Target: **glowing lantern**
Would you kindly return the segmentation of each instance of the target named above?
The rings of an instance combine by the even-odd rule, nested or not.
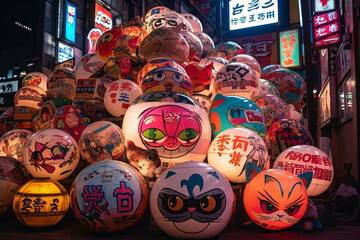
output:
[[[14,105],[17,106],[31,107],[37,110],[38,109],[44,104],[44,100],[46,97],[46,91],[40,87],[35,85],[29,85],[21,87],[15,94],[14,97]]]
[[[23,78],[22,82],[22,86],[26,86],[31,85],[39,86],[41,88],[46,91],[47,89],[47,81],[48,77],[44,74],[40,72],[30,72]]]
[[[138,41],[138,45],[140,45],[142,41],[148,34],[148,33],[144,28],[137,26],[129,26],[125,28],[123,30],[125,34],[135,37],[137,37]]]
[[[105,107],[110,114],[116,117],[123,116],[130,105],[135,99],[137,97],[141,95],[142,91],[138,85],[132,81],[123,79],[114,82],[109,85],[106,90],[104,97],[104,103]]]
[[[246,183],[245,174],[245,165],[249,162],[253,163],[263,170],[267,167],[268,157],[267,149],[264,140],[257,134],[253,131],[243,128],[230,128],[223,131],[216,136],[209,147],[208,154],[208,163],[213,166],[225,175],[230,182],[239,183]]]
[[[123,129],[126,140],[131,140],[138,148],[147,149],[156,149],[164,167],[169,167],[177,163],[185,161],[204,161],[210,142],[211,137],[210,124],[205,110],[197,106],[195,102],[184,94],[160,92],[155,92],[141,95],[129,108],[124,116],[123,125]]]
[[[250,162],[246,166],[246,178],[247,182],[243,196],[245,209],[250,219],[263,228],[274,230],[281,230],[290,227],[300,220],[304,216],[308,203],[308,195],[306,191],[310,184],[312,177],[312,172],[301,174],[297,176],[282,169],[271,169],[263,171]]]
[[[33,134],[26,143],[24,147],[24,165],[33,177],[38,178],[50,178],[56,180],[61,180],[66,178],[74,171],[78,164],[80,156],[77,142],[72,136],[59,129],[45,129]]]
[[[145,14],[144,21],[145,28],[149,33],[149,23],[151,19],[152,19],[154,15],[166,12],[171,12],[171,9],[168,8],[163,6],[158,6],[151,9]]]
[[[211,81],[212,83],[213,77],[213,73],[212,69],[213,67],[213,63],[204,66],[195,62],[192,62],[183,66],[187,74],[190,78],[192,82],[193,88],[193,92],[197,92],[198,93],[203,91],[204,90],[209,90],[210,86]]]
[[[253,57],[249,55],[245,54],[240,54],[233,56],[230,60],[229,58],[229,63],[237,62],[242,63],[247,65],[252,69],[254,70],[256,74],[258,79],[260,78],[261,74],[261,67],[258,61]]]
[[[231,41],[226,41],[228,42],[222,42],[216,45],[214,49],[211,49],[207,56],[206,57],[216,56],[225,58],[225,59],[229,60],[234,56],[239,54],[243,54],[245,51],[240,45],[236,43]]]
[[[105,63],[103,59],[100,57],[98,53],[90,53],[85,55],[78,61],[78,62],[75,67],[74,72],[76,79],[84,79],[89,78],[103,67]]]
[[[199,38],[202,43],[203,49],[203,56],[207,56],[211,50],[212,49],[216,46],[215,45],[211,37],[205,33],[201,32],[198,32],[194,31],[193,33]]]
[[[288,148],[292,146],[301,145],[314,145],[314,141],[309,131],[305,127],[305,126],[298,122],[294,120],[288,119],[281,119],[271,125],[268,130],[265,137],[265,141],[267,146],[269,150],[269,154],[273,156],[277,156],[283,151]]]
[[[138,171],[130,165],[119,161],[107,160],[92,164],[81,171],[73,182],[70,193],[71,201],[71,207],[75,216],[82,225],[89,230],[97,232],[111,232],[123,230],[132,226],[140,219],[147,207],[149,195],[149,193],[144,179]]]
[[[267,80],[263,79],[259,79],[259,84],[257,89],[254,95],[256,95],[254,96],[270,94],[280,97],[280,94],[275,85],[271,82]]]
[[[107,59],[114,57],[114,49],[116,49],[118,39],[126,34],[123,31],[121,23],[118,27],[114,27],[110,30],[107,31],[101,35],[96,44],[96,51],[103,60],[105,62],[109,60]]]
[[[97,121],[87,126],[82,133],[80,139],[79,138],[80,152],[81,156],[89,163],[93,163],[99,161],[106,160],[119,159],[123,153],[125,149],[123,132],[118,126],[110,122],[106,121]]]
[[[202,24],[198,18],[191,14],[187,13],[183,14],[181,14],[190,24],[192,26],[193,32],[201,32],[203,31],[203,27]]]
[[[73,71],[66,69],[57,69],[50,74],[48,78],[48,94],[53,98],[58,98],[62,97],[72,99],[70,100],[74,99],[76,87],[76,79],[74,75]]]
[[[189,61],[194,61],[199,62],[201,57],[203,53],[203,49],[201,41],[198,37],[191,32],[187,31],[181,31],[181,35],[184,37],[187,42],[189,46]]]
[[[265,78],[266,79],[268,73],[269,73],[275,70],[280,69],[286,69],[282,66],[277,64],[272,64],[274,65],[269,65],[264,67],[263,69],[262,67],[261,74],[261,78]]]
[[[11,157],[6,157],[0,156],[0,167],[1,171],[0,178],[0,214],[4,213],[12,204],[13,199],[14,195],[17,191],[28,179],[28,175],[23,165]]]
[[[265,137],[266,131],[266,122],[265,117],[261,109],[252,101],[246,98],[238,96],[224,96],[220,94],[217,94],[214,99],[211,106],[209,113],[209,117],[211,125],[212,133],[215,137],[222,131],[229,128],[240,127],[249,129],[254,131],[262,137]]]
[[[231,217],[234,198],[233,192],[231,186],[225,177],[213,167],[205,163],[197,162],[184,162],[170,168],[163,172],[156,181],[150,195],[150,206],[151,212],[158,226],[167,234],[172,237],[179,238],[192,238],[197,239],[214,237],[222,231],[228,223]]]
[[[43,178],[39,179],[33,179],[21,186],[17,193],[15,195],[13,203],[13,209],[16,216],[21,223],[28,227],[48,227],[56,225],[66,214],[69,208],[69,197],[65,188],[61,184],[54,180]]]
[[[15,129],[6,133],[0,137],[0,156],[4,156],[11,157],[15,159],[21,163],[23,163],[23,149],[26,142],[31,136],[33,132],[23,129]]]
[[[183,16],[178,13],[174,11],[166,12],[155,14],[150,18],[148,23],[147,25],[147,29],[150,33],[154,30],[163,27],[171,28],[175,28],[180,25],[182,30],[187,31],[193,32],[192,26],[191,25]]]
[[[274,163],[274,167],[278,166],[289,172],[294,174],[298,174],[313,171],[313,179],[307,191],[309,196],[317,196],[321,194],[327,190],[331,184],[334,176],[334,170],[332,162],[326,153],[317,148],[313,146],[305,145],[300,145],[291,147],[283,151],[276,159]]]

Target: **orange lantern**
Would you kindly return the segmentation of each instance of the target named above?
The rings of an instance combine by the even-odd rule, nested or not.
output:
[[[56,225],[65,215],[67,213],[69,206],[69,197],[65,188],[61,184],[54,180],[48,179],[32,179],[32,180],[24,184],[15,195],[13,203],[13,209],[16,216],[21,223],[28,227],[48,227]]]

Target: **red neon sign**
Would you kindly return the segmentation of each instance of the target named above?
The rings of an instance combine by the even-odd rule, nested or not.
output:
[[[100,28],[104,33],[112,28],[112,14],[107,10],[103,7],[97,3],[95,3],[95,26],[96,28]]]
[[[313,17],[313,22],[314,36],[315,42],[314,40],[315,47],[320,47],[337,44],[341,42],[340,33],[340,21],[339,14],[338,10],[332,10],[327,12],[319,14],[315,14]]]

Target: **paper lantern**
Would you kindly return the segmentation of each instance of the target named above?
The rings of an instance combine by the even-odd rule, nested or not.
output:
[[[76,79],[74,75],[73,71],[66,69],[57,69],[50,74],[48,78],[48,94],[53,98],[58,98],[62,97],[72,99],[70,100],[74,99],[75,92],[76,88]]]
[[[0,136],[1,136],[5,133],[13,129],[14,129],[15,125],[14,116],[15,107],[8,107],[0,116]]]
[[[245,165],[249,162],[253,163],[263,170],[268,166],[268,155],[266,146],[264,140],[257,134],[253,131],[243,128],[229,128],[218,134],[213,140],[208,151],[208,163],[220,171],[230,182],[237,183],[246,183],[245,174]]]
[[[306,89],[306,84],[303,78],[297,73],[291,70],[285,69],[278,69],[270,72],[263,78],[272,82],[277,88],[279,92],[281,97],[286,103],[295,105],[299,104],[302,100]],[[300,110],[299,108],[295,110]]]
[[[85,128],[90,123],[90,119],[85,116],[80,110],[75,107],[71,105],[67,105],[60,107],[56,112],[54,118],[54,128],[56,128],[64,131],[69,134],[77,141],[78,141],[80,137],[82,132]]]
[[[13,210],[18,220],[24,225],[28,227],[48,227],[56,225],[66,214],[69,208],[69,197],[65,188],[61,184],[56,181],[51,179],[42,178],[40,179],[33,179],[21,186],[17,193],[15,195],[13,203]]]
[[[215,45],[211,37],[205,33],[201,32],[198,32],[194,31],[193,33],[199,38],[202,43],[203,49],[203,55],[204,57],[208,55],[211,50],[211,49],[215,48]]]
[[[187,61],[189,54],[189,46],[186,41],[184,37],[180,33],[180,25],[176,28],[172,29],[164,27],[153,30],[151,33],[144,38],[139,47],[139,56],[142,61],[147,62],[153,59],[162,58],[171,59],[181,63]]]
[[[222,131],[229,128],[240,127],[249,129],[254,131],[262,137],[265,137],[266,131],[266,122],[265,117],[261,109],[252,101],[246,98],[238,96],[224,96],[220,94],[217,94],[214,99],[210,108],[209,115],[211,126],[213,136],[215,137]]]
[[[273,156],[277,156],[286,149],[292,146],[301,145],[314,145],[314,141],[312,137],[310,132],[306,129],[304,125],[294,120],[288,119],[281,119],[271,125],[268,130],[265,137],[265,141],[267,146],[269,150],[269,154]]]
[[[78,164],[80,156],[78,145],[75,139],[70,135],[59,129],[45,129],[33,134],[26,143],[24,147],[24,165],[33,177],[38,178],[50,178],[54,180],[61,180],[66,178],[74,171]]]
[[[16,106],[20,106],[31,107],[35,109],[39,109],[44,103],[44,99],[46,98],[46,91],[40,87],[35,85],[28,85],[22,87],[15,93],[14,98],[14,105]]]
[[[258,87],[255,92],[254,96],[270,94],[280,97],[280,94],[278,90],[275,85],[271,82],[267,80],[263,79],[259,79],[259,83]]]
[[[197,104],[201,107],[202,107],[208,114],[211,106],[211,101],[209,97],[201,94],[194,94],[192,95],[192,99],[194,99]]]
[[[229,58],[229,63],[237,62],[242,63],[248,65],[251,69],[255,71],[256,74],[258,79],[260,78],[261,74],[261,67],[258,61],[253,57],[249,55],[245,54],[240,54],[233,56],[230,60]]]
[[[54,128],[54,121],[53,123],[55,112],[56,114],[57,109],[65,105],[69,105],[73,102],[70,99],[66,98],[54,98],[50,100],[49,100],[43,104],[41,108],[34,114],[32,121],[32,128],[34,132],[39,131],[43,129],[52,128]]]
[[[99,55],[98,53],[91,53],[84,55],[78,62],[75,67],[74,72],[76,79],[84,79],[89,78],[95,73],[98,71],[104,66],[105,62]]]
[[[150,195],[150,207],[152,215],[160,229],[170,236],[176,238],[187,238],[198,239],[215,237],[225,228],[231,218],[234,198],[234,195],[231,186],[225,177],[215,168],[205,163],[197,162],[184,162],[170,168],[163,172],[156,181]]]
[[[280,69],[287,69],[282,66],[278,64],[271,64],[273,65],[268,65],[263,68],[262,67],[261,74],[261,78],[266,78],[268,73],[269,73],[275,70]]]
[[[116,125],[110,122],[106,121],[97,121],[87,126],[82,133],[80,139],[79,138],[80,152],[81,156],[89,163],[93,163],[99,161],[106,160],[119,159],[123,153],[125,149],[124,142],[124,138],[122,130]]]
[[[274,167],[281,167],[285,170],[291,173],[295,174],[299,174],[312,171],[313,173],[313,179],[307,191],[309,196],[317,196],[323,193],[328,189],[332,182],[334,175],[334,168],[332,162],[327,154],[322,151],[314,146],[304,145],[300,145],[291,147],[283,151],[276,159],[274,163]]]
[[[109,85],[106,90],[104,97],[104,103],[105,107],[109,113],[116,117],[123,116],[130,105],[135,99],[137,97],[141,95],[142,91],[138,85],[132,81],[123,79],[114,82]]]
[[[17,160],[18,162],[23,163],[23,149],[26,142],[31,136],[33,132],[23,129],[15,129],[6,133],[0,137],[0,156],[4,156],[11,157]]]
[[[188,13],[183,13],[185,14],[181,14],[190,24],[192,26],[193,32],[201,32],[203,31],[203,27],[202,24],[198,18],[193,15]]]
[[[123,29],[123,30],[125,34],[135,37],[137,37],[137,41],[139,47],[141,43],[144,38],[148,35],[148,30],[147,32],[144,28],[137,26],[129,26]]]
[[[204,90],[209,90],[210,86],[211,81],[212,83],[213,77],[213,73],[212,69],[213,67],[213,63],[211,63],[207,65],[202,65],[195,62],[192,62],[185,65],[184,64],[184,68],[187,74],[191,80],[192,82],[193,88],[193,92],[197,92],[198,93]]]
[[[222,42],[216,45],[214,49],[211,49],[207,56],[208,57],[215,56],[222,57],[228,60],[229,60],[234,56],[239,54],[243,54],[245,51],[240,45],[234,42],[230,41],[225,41],[227,42]]]
[[[191,32],[187,31],[181,31],[181,35],[184,37],[187,42],[189,46],[189,61],[194,61],[198,62],[200,59],[203,53],[203,47],[200,39],[195,35]]]
[[[125,114],[122,127],[126,140],[130,140],[134,142],[135,146],[145,149],[156,149],[162,162],[162,166],[166,168],[180,162],[189,161],[204,161],[210,142],[211,137],[210,124],[205,110],[197,106],[195,102],[189,97],[182,94],[162,95],[160,100],[152,100],[157,93],[153,93],[152,96],[147,97],[142,95],[138,98],[148,99],[147,103],[143,101],[134,102],[129,108]]]
[[[0,159],[0,167],[1,171],[0,178],[0,214],[5,213],[8,208],[12,206],[14,195],[17,191],[24,183],[28,181],[28,175],[26,170],[20,162],[15,159],[11,157],[7,157],[1,156]]]
[[[215,94],[220,93],[224,95],[235,95],[245,97],[249,99],[254,95],[258,86],[258,79],[256,73],[248,66],[244,64],[240,63],[228,63],[221,68],[216,74],[216,76],[214,79],[214,90]]]
[[[14,109],[14,113],[13,117],[14,125],[13,129],[23,129],[32,130],[32,121],[33,117],[37,110],[35,108],[27,106],[15,106]]]
[[[113,232],[123,230],[128,228],[135,224],[142,216],[147,207],[149,195],[145,181],[138,171],[130,165],[119,161],[107,160],[92,164],[81,171],[77,176],[72,185],[70,193],[71,203],[71,207],[77,219],[86,229],[97,232]]]
[[[152,60],[142,68],[138,75],[139,82],[138,83],[144,93],[159,91],[169,91],[182,93],[191,96],[193,92],[193,88],[192,83],[189,77],[184,69],[178,64],[175,61],[167,59],[156,59]]]
[[[164,12],[152,15],[148,22],[147,29],[150,34],[153,30],[164,27],[171,28],[175,28],[178,26],[180,26],[182,30],[187,31],[193,32],[192,26],[191,25],[183,16],[178,13],[174,11],[168,11]]]
[[[214,78],[217,73],[224,65],[228,64],[228,61],[225,59],[221,57],[208,57],[206,58],[202,58],[199,63],[200,64],[204,65],[213,64],[213,70]]]
[[[118,39],[126,34],[123,31],[121,23],[120,25],[116,26],[102,34],[98,40],[96,44],[96,51],[105,63],[106,62],[107,62],[109,58],[114,58],[114,49],[116,49]]]
[[[286,118],[288,115],[288,108],[286,103],[279,97],[274,95],[268,94],[264,95],[254,96],[251,100],[256,103],[256,104],[262,111],[264,115],[266,120],[266,125],[268,129],[273,123],[274,123],[279,120]]]
[[[162,6],[156,6],[158,7],[154,7],[148,11],[145,15],[144,20],[144,25],[145,29],[149,32],[150,31],[149,24],[150,21],[154,15],[166,12],[171,12],[172,10],[166,7]]]
[[[87,99],[87,100],[80,102],[82,103],[77,102],[73,103],[73,105],[81,109],[82,113],[86,115],[91,121],[92,122],[102,120],[102,119],[111,117],[111,116],[107,111],[104,105],[103,101],[101,101],[97,99]]]
[[[290,227],[300,220],[304,216],[308,203],[308,195],[306,191],[310,184],[312,177],[312,173],[310,172],[298,175],[297,176],[282,169],[271,169],[263,171],[250,162],[246,166],[246,177],[247,183],[244,192],[243,199],[245,209],[250,219],[263,228],[274,230],[281,230]]]
[[[38,86],[44,90],[47,91],[47,81],[48,77],[44,74],[40,72],[30,72],[23,78],[21,86],[26,86],[33,85]]]

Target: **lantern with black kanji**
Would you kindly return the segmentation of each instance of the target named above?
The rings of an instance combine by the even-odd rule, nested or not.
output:
[[[40,179],[33,179],[22,186],[14,196],[13,209],[16,216],[21,223],[28,227],[48,227],[56,225],[65,215],[67,213],[69,206],[69,197],[65,188],[61,184],[54,180],[47,178]]]

